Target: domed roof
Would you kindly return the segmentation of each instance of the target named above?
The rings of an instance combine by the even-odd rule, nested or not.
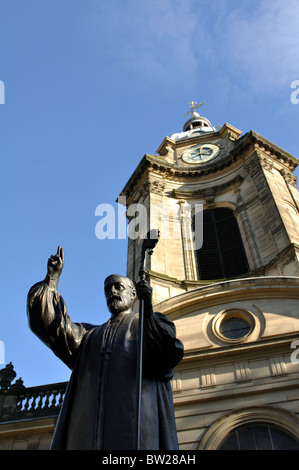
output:
[[[198,104],[193,101],[190,104],[190,111],[188,111],[186,115],[190,115],[191,113],[191,118],[186,121],[183,128],[183,132],[173,134],[171,137],[174,140],[178,140],[191,137],[202,134],[206,133],[215,132],[219,130],[220,126],[213,126],[208,119],[204,117],[199,115],[199,113],[194,109],[197,109],[205,103],[203,102]]]
[[[202,127],[207,127],[212,128],[212,126],[210,122],[207,118],[200,116],[197,112],[193,111],[193,112],[190,119],[184,124],[183,131],[185,132],[191,130],[195,128]]]

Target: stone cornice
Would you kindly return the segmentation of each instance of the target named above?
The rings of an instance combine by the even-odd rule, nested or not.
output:
[[[197,167],[175,166],[175,164],[167,162],[163,156],[157,155],[145,154],[137,167],[120,194],[120,195],[130,199],[140,183],[150,171],[156,171],[163,175],[164,178],[189,178],[187,179],[197,178],[209,175],[225,169],[241,158],[249,150],[258,147],[261,151],[265,151],[271,159],[275,160],[287,167],[290,171],[294,171],[299,162],[297,158],[271,142],[252,130],[248,133],[236,140],[233,149],[224,157]]]
[[[298,339],[298,332],[290,332],[292,333],[283,334],[279,336],[264,338],[252,342],[238,343],[232,347],[232,345],[223,346],[209,349],[204,348],[192,349],[185,351],[183,362],[189,362],[198,361],[198,359],[202,359],[203,357],[212,359],[213,358],[218,359],[219,363],[223,356],[227,359],[230,356],[242,355],[242,353],[248,357],[248,353],[259,352],[271,349],[285,347],[286,352],[290,350],[290,344],[293,340]]]
[[[210,166],[205,165],[205,168],[196,168],[192,169],[187,167],[177,167],[173,164],[167,162],[158,156],[145,154],[143,158],[121,192],[119,196],[125,196],[128,200],[136,190],[141,181],[143,181],[146,175],[151,171],[157,171],[166,178],[188,178],[188,179],[201,177],[225,168],[233,163],[233,159],[228,156],[217,164],[209,165]]]
[[[212,193],[214,197],[220,194],[229,190],[238,188],[242,183],[244,179],[242,176],[238,175],[236,177],[229,181],[223,184],[216,185],[212,187],[210,185],[208,188],[191,191],[193,190],[186,191],[188,190],[174,189],[173,192],[173,196],[178,199],[192,198],[196,197],[197,198],[205,199],[207,196],[211,196]]]
[[[231,155],[237,158],[245,153],[250,147],[255,146],[264,151],[268,153],[269,157],[282,163],[289,167],[293,172],[299,163],[299,160],[294,156],[283,149],[277,145],[268,140],[256,132],[252,130],[236,141],[234,148],[230,151]]]
[[[165,300],[160,303],[155,305],[154,309],[170,316],[172,320],[180,318],[194,310],[200,306],[201,309],[207,306],[217,305],[223,301],[227,302],[239,300],[249,299],[266,298],[270,299],[279,298],[286,294],[288,299],[292,298],[299,299],[299,277],[275,276],[264,276],[260,277],[251,277],[233,280],[217,282],[196,288]]]

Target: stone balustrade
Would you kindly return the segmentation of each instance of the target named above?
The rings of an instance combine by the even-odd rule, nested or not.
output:
[[[63,382],[63,383],[50,384],[46,385],[27,388],[22,392],[17,395],[16,406],[14,413],[14,415],[20,419],[25,419],[30,417],[51,416],[58,414],[63,401],[67,384]]]
[[[67,382],[57,383],[31,387],[25,387],[22,380],[18,379],[15,383],[11,384],[15,374],[11,373],[14,367],[10,364],[0,371],[2,380],[0,380],[0,423],[44,417],[58,416],[59,412],[64,399]],[[7,380],[8,371],[10,374],[9,380]]]

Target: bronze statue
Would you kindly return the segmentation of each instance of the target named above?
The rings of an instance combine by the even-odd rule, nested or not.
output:
[[[173,375],[173,369],[183,357],[183,345],[176,337],[175,327],[171,320],[163,314],[153,311],[151,297],[151,288],[145,280],[140,281],[135,288],[131,280],[119,275],[111,275],[105,281],[105,294],[108,308],[111,314],[109,321],[99,326],[83,323],[73,323],[68,315],[64,301],[57,289],[58,283],[64,264],[64,256],[62,248],[58,247],[57,254],[49,258],[46,278],[32,287],[28,295],[28,317],[30,328],[72,371],[62,408],[58,418],[52,442],[51,449],[90,450],[94,449],[117,450],[134,450],[136,439],[136,378],[138,318],[132,311],[133,302],[137,299],[142,300],[144,314],[142,358],[142,383],[140,417],[140,449],[151,450],[170,450],[178,448],[170,379]]]

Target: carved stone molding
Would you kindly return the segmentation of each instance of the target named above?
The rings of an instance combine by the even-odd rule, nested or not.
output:
[[[274,162],[269,159],[269,158],[259,155],[259,159],[261,164],[263,168],[269,171],[273,171],[272,170],[274,166]]]
[[[258,172],[260,168],[262,168],[267,170],[271,172],[274,166],[274,162],[270,159],[257,153],[244,165],[244,167],[250,176],[252,176]]]
[[[151,179],[146,179],[146,180],[141,186],[138,191],[138,196],[143,199],[145,199],[148,194],[152,193],[164,196],[163,195],[165,190],[166,184],[163,180],[150,178]]]
[[[271,161],[276,161],[281,163],[287,166],[291,170],[289,171],[294,171],[298,164],[298,160],[292,155],[287,152],[272,142],[269,141],[254,131],[250,131],[238,140],[236,145],[234,149],[230,152],[238,156],[243,155],[253,146],[269,156]]]
[[[173,152],[173,150],[170,146],[166,146],[161,153],[162,156],[166,156],[169,152]]]
[[[287,183],[292,185],[295,186],[296,186],[297,182],[297,178],[294,174],[289,171],[284,170],[286,169],[281,169],[280,172],[283,177]]]
[[[165,190],[165,186],[166,186],[165,182],[161,180],[150,180],[149,185],[149,191],[159,195],[163,195]]]
[[[232,189],[238,188],[244,180],[243,176],[238,175],[233,179],[223,184],[207,188],[200,189],[194,190],[189,190],[173,189],[172,196],[178,199],[189,199],[191,198],[204,199],[208,202],[213,202],[215,197],[222,193],[226,192]]]

